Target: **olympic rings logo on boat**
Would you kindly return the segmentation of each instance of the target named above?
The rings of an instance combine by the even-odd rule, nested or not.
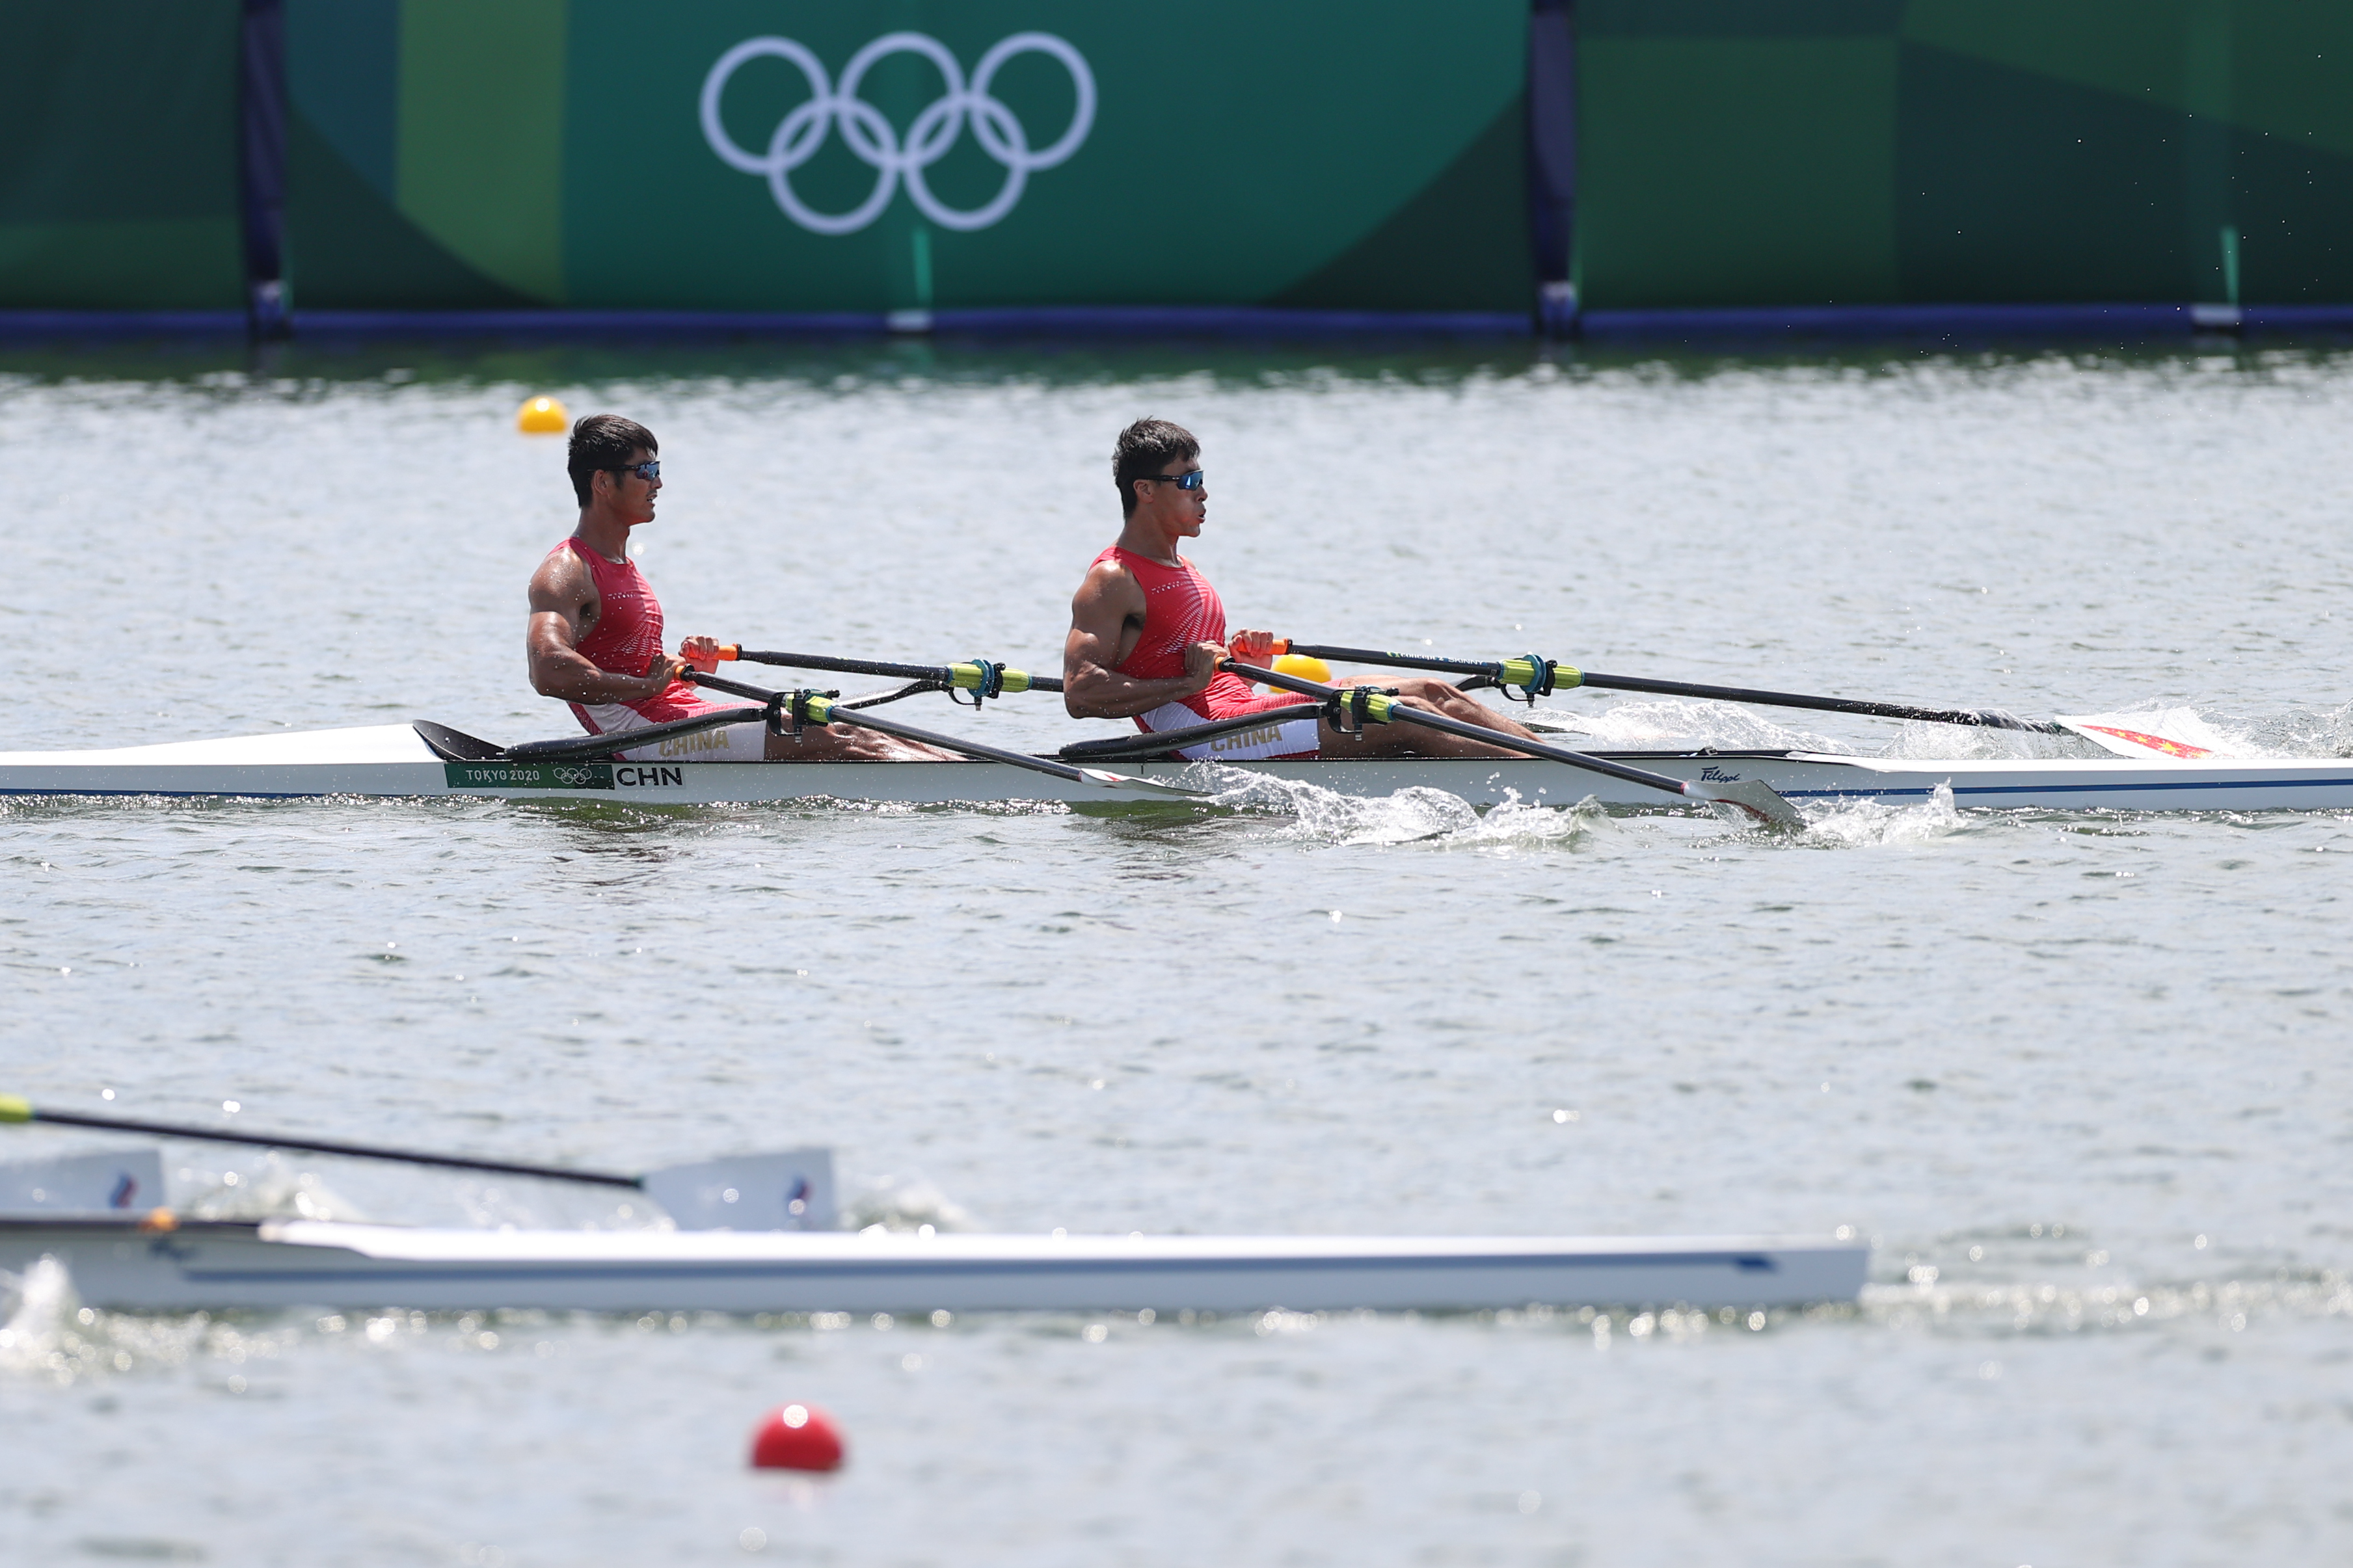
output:
[[[851,57],[836,85],[814,52],[797,40],[773,36],[747,39],[723,53],[707,75],[699,101],[702,130],[715,154],[740,172],[765,176],[779,209],[803,228],[828,237],[852,234],[871,225],[885,210],[902,179],[918,211],[943,228],[967,232],[995,226],[1018,204],[1031,173],[1058,166],[1076,153],[1090,132],[1097,103],[1094,79],[1084,58],[1066,39],[1035,30],[1008,36],[985,53],[967,81],[955,55],[925,33],[902,30],[875,38]],[[762,153],[748,152],[732,138],[720,117],[722,99],[733,74],[747,62],[765,56],[783,59],[802,72],[812,96],[783,116]],[[1076,100],[1069,125],[1050,145],[1033,151],[1027,130],[1008,107],[989,92],[999,68],[1016,57],[1032,52],[1050,56],[1067,68]],[[836,123],[849,152],[878,172],[875,185],[864,201],[849,212],[830,215],[809,208],[792,185],[791,174],[816,155]],[[869,70],[882,59],[902,53],[914,53],[934,63],[945,81],[945,91],[918,113],[902,139],[881,111],[857,96]],[[958,210],[941,202],[927,184],[925,171],[949,153],[968,121],[978,147],[1007,171],[995,197],[974,210]]]

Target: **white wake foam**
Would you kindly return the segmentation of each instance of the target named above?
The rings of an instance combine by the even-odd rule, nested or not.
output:
[[[1958,811],[1949,784],[1940,783],[1925,802],[1892,804],[1870,800],[1840,801],[1828,806],[1814,802],[1808,815],[1808,826],[1799,843],[1818,847],[1852,847],[1934,843],[1965,830],[1968,825]]]
[[[2238,726],[2252,743],[2269,748],[2272,754],[2300,756],[2353,757],[2353,701],[2331,709],[2305,710],[2273,720],[2243,722]]]
[[[1410,786],[1382,797],[1347,795],[1314,784],[1204,764],[1205,781],[1217,805],[1283,814],[1292,820],[1283,832],[1305,840],[1341,845],[1393,845],[1422,843],[1467,847],[1563,847],[1609,826],[1608,812],[1590,797],[1565,809],[1525,802],[1514,793],[1483,814],[1456,795],[1429,786]]]
[[[852,1195],[845,1205],[849,1229],[862,1231],[879,1229],[894,1232],[914,1232],[927,1226],[939,1232],[972,1229],[971,1215],[930,1182],[918,1176],[902,1178],[886,1174],[877,1178],[870,1187]]]
[[[179,1205],[191,1216],[210,1219],[260,1219],[277,1217],[353,1221],[369,1217],[356,1204],[336,1193],[313,1173],[299,1170],[276,1152],[266,1152],[244,1162],[237,1167],[216,1172],[182,1168],[183,1184],[195,1188]]]
[[[5,1325],[0,1325],[0,1368],[16,1373],[64,1371],[71,1358],[65,1354],[77,1304],[68,1269],[54,1258],[42,1257],[20,1275],[0,1273],[0,1296],[13,1303]]]

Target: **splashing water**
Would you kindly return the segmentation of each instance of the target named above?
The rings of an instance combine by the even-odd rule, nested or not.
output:
[[[56,1258],[44,1256],[20,1275],[0,1273],[0,1289],[16,1302],[4,1328],[0,1326],[0,1369],[23,1373],[49,1373],[71,1379],[70,1326],[78,1308],[69,1271]]]
[[[2332,757],[2353,757],[2353,701],[2331,709],[2302,711],[2265,721],[2248,721],[2234,727],[2251,745],[2264,749],[2269,754]]]
[[[916,1231],[927,1226],[941,1232],[972,1229],[971,1215],[930,1182],[918,1178],[902,1179],[884,1174],[869,1189],[852,1197],[846,1206],[849,1228],[861,1231],[876,1228],[895,1232]]]
[[[2110,754],[2081,736],[1979,727],[1905,721],[1899,723],[1892,739],[1876,754],[1894,760],[2026,760],[2099,759]]]
[[[1589,796],[1567,810],[1525,801],[1514,792],[1484,814],[1457,795],[1430,786],[1409,786],[1382,797],[1353,796],[1306,783],[1203,764],[1204,783],[1219,806],[1279,813],[1293,819],[1285,832],[1301,839],[1346,846],[1376,846],[1430,842],[1455,847],[1565,847],[1610,823],[1607,811]]]
[[[1572,721],[1582,738],[1571,741],[1574,749],[1658,749],[1715,746],[1721,749],[1836,752],[1846,749],[1844,743],[1777,722],[1749,710],[1714,701],[1664,699],[1618,702],[1609,707],[1572,714],[1556,710],[1538,710],[1546,718]]]
[[[1948,784],[1938,784],[1925,803],[1894,805],[1874,800],[1841,801],[1821,816],[1810,816],[1800,842],[1809,846],[1851,847],[1932,844],[1967,828]]]
[[[178,1316],[110,1312],[81,1307],[69,1269],[54,1257],[44,1257],[18,1276],[0,1270],[0,1302],[9,1303],[6,1321],[0,1325],[0,1372],[47,1379],[58,1384],[131,1372],[138,1365],[174,1366],[202,1355],[240,1363],[252,1355],[269,1353],[289,1331],[258,1331],[216,1321],[205,1311]]]
[[[238,1169],[198,1175],[184,1169],[184,1178],[206,1181],[208,1184],[184,1201],[181,1207],[192,1216],[211,1219],[252,1219],[288,1217],[324,1220],[359,1220],[367,1217],[358,1206],[326,1186],[315,1173],[298,1170],[275,1152],[267,1152]]]

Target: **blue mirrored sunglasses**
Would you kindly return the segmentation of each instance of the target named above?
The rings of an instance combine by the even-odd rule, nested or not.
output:
[[[1156,481],[1174,484],[1181,489],[1189,491],[1201,489],[1205,482],[1205,470],[1198,468],[1179,475],[1159,475],[1148,476]]]
[[[616,473],[632,473],[649,483],[660,478],[660,462],[656,459],[631,465],[623,465],[611,468],[606,471]]]

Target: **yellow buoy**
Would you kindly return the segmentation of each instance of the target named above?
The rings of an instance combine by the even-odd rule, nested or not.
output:
[[[516,423],[517,429],[523,434],[564,434],[571,426],[568,413],[562,402],[551,397],[537,396],[525,401],[519,409]]]
[[[1296,678],[1321,682],[1328,682],[1333,679],[1331,668],[1323,659],[1301,654],[1285,654],[1276,658],[1271,668],[1277,672]]]

